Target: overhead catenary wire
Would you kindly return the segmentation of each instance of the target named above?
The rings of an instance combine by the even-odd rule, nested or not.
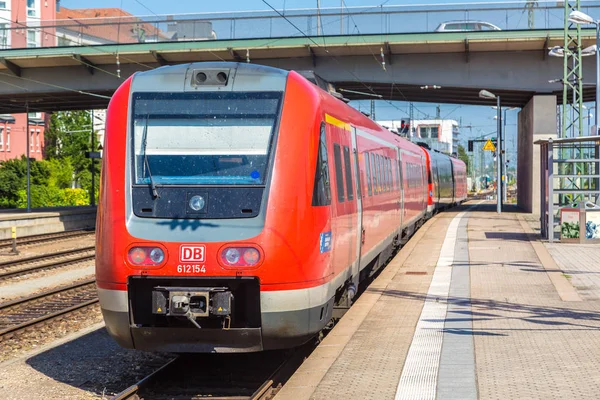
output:
[[[366,84],[352,71],[345,67],[345,65],[335,56],[331,54],[327,48],[322,46],[316,42],[299,28],[291,21],[285,16],[277,10],[270,4],[266,0],[262,0],[265,4],[283,18],[302,34],[305,38],[312,42],[316,46],[324,49],[327,54],[331,56],[333,60],[337,62],[347,72],[355,78],[357,83],[359,83],[372,93],[377,94],[372,88]],[[404,112],[402,109],[392,103],[391,101],[382,99],[391,105],[399,111]]]
[[[349,17],[354,25],[354,29],[358,32],[362,39],[365,44],[368,44],[365,39],[360,30],[349,9],[345,3],[342,4],[346,10]],[[393,82],[391,85],[392,88],[390,94],[390,99],[393,95],[393,92],[394,86],[399,93],[407,102],[408,100],[402,91]],[[384,61],[380,62],[377,57],[369,47],[369,50],[377,63],[385,70],[385,66]],[[413,106],[415,110],[426,116],[429,115],[423,112],[418,108]],[[382,7],[391,0],[387,0],[375,7]],[[388,61],[391,63],[391,60]]]

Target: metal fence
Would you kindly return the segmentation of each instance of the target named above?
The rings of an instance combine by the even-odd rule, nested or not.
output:
[[[563,210],[582,209],[576,213],[585,217],[586,204],[598,204],[600,197],[600,136],[581,136],[583,137],[572,138],[543,140],[536,142],[540,147],[540,171],[541,193],[540,199],[541,229],[542,236],[552,242],[558,236],[562,240],[566,237],[563,224],[569,224],[561,219]],[[585,218],[580,223],[578,219],[574,224],[585,233]],[[577,241],[582,241],[586,238],[577,233]]]
[[[271,40],[288,37],[375,34],[418,33],[433,32],[439,29],[446,31],[461,30],[491,31],[496,28],[503,30],[562,29],[564,25],[564,4],[559,1],[512,1],[514,2],[480,3],[429,4],[416,5],[347,7],[312,9],[298,9],[217,13],[167,15],[128,16],[105,18],[70,18],[65,20],[16,22],[6,19],[0,21],[0,48],[44,47],[199,40],[242,39],[267,39],[263,45],[268,45]],[[590,15],[600,18],[600,1],[581,0],[581,10]],[[442,25],[453,20],[459,24]]]

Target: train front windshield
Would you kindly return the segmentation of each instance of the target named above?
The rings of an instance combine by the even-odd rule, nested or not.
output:
[[[204,92],[200,93],[134,93],[132,125],[134,183],[138,185],[264,185],[270,154],[272,150],[274,133],[281,105],[282,92]]]

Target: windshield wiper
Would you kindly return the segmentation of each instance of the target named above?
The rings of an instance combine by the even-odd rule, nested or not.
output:
[[[144,163],[146,167],[150,181],[150,185],[152,192],[154,200],[155,199],[160,197],[157,191],[157,188],[152,176],[148,160],[147,153],[147,134],[148,126],[149,114],[147,114],[143,134],[143,151]]]

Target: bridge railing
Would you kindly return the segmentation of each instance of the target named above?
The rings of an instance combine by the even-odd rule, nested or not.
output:
[[[268,45],[282,38],[310,36],[320,45],[327,45],[326,40],[314,38],[322,36],[412,33],[434,32],[444,23],[452,21],[461,23],[459,29],[491,31],[494,26],[502,30],[562,29],[564,25],[564,9],[560,1],[520,1],[489,3],[468,3],[385,6],[364,6],[312,9],[302,9],[192,14],[131,16],[104,18],[87,18],[47,21],[35,21],[17,22],[0,19],[0,49],[38,47],[72,46],[201,40],[244,39],[266,39],[262,45]],[[600,19],[600,1],[581,0],[582,11]],[[446,30],[455,29],[456,25],[448,26]],[[488,23],[478,25],[474,22]]]

